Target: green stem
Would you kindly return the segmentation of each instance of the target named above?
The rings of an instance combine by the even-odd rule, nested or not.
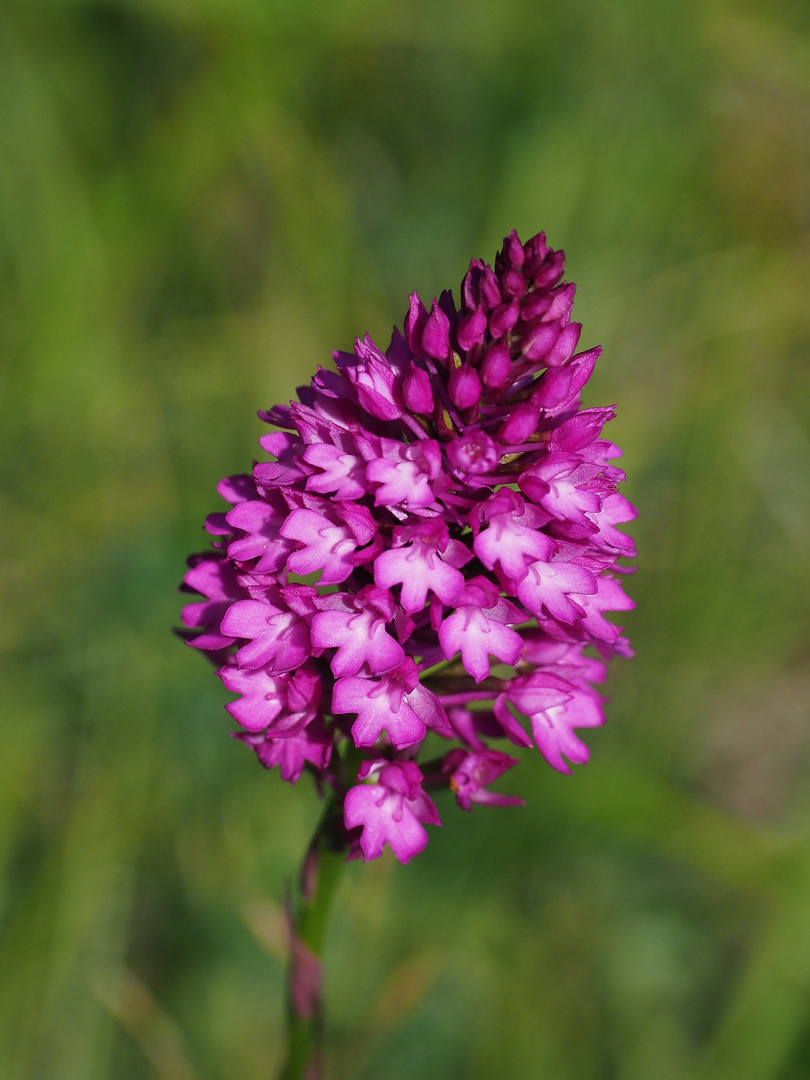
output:
[[[294,911],[289,911],[290,929],[290,954],[287,999],[287,1056],[280,1080],[320,1080],[322,1073],[322,1046],[324,1021],[322,987],[323,981],[323,947],[332,903],[337,891],[345,858],[345,844],[336,826],[340,811],[331,800],[327,805],[309,847],[302,866],[298,896]]]

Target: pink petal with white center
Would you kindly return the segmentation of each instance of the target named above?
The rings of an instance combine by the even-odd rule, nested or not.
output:
[[[251,732],[262,731],[275,721],[286,710],[289,675],[273,676],[262,670],[241,669],[233,665],[228,665],[217,672],[226,688],[231,691],[243,695],[240,699],[226,705],[226,709],[242,727]]]
[[[338,447],[322,443],[308,446],[304,455],[305,462],[321,470],[308,478],[306,484],[307,489],[320,494],[334,494],[337,499],[344,500],[358,499],[367,493],[367,485],[365,481],[365,461],[360,457],[342,450]]]
[[[362,827],[360,845],[366,861],[381,856],[385,842],[390,845],[399,861],[405,863],[424,848],[427,842],[427,835],[420,822],[441,825],[438,813],[432,801],[421,789],[422,773],[413,762],[398,763],[391,762],[383,765],[379,772],[378,783],[356,785],[348,791],[344,806],[344,822],[348,829]]]
[[[441,452],[435,440],[425,440],[407,447],[386,438],[381,445],[386,456],[370,461],[366,469],[366,478],[375,490],[375,505],[398,506],[410,511],[423,509],[435,505],[435,494],[431,484],[441,473]]]
[[[375,582],[379,587],[390,588],[397,584],[402,586],[400,602],[406,613],[412,614],[424,608],[428,592],[433,592],[445,604],[452,604],[464,588],[464,577],[455,566],[463,566],[472,556],[462,542],[449,540],[447,526],[441,521],[431,521],[419,526],[394,530],[394,543],[405,544],[384,552],[376,559],[374,568]],[[413,542],[405,543],[409,539]]]
[[[332,671],[337,677],[355,675],[366,665],[369,674],[382,673],[400,664],[405,656],[402,646],[384,630],[384,621],[371,610],[367,609],[359,612],[325,611],[314,616],[311,626],[311,639],[314,646],[321,649],[336,648],[337,651],[331,661]]]
[[[260,560],[252,569],[257,573],[277,572],[284,569],[288,555],[295,549],[294,543],[280,536],[280,529],[290,512],[282,500],[274,492],[268,500],[250,500],[241,502],[225,516],[231,528],[243,531],[246,535],[233,541],[228,548],[229,558],[241,562],[248,562],[254,559]]]
[[[384,675],[378,680],[353,676],[339,679],[333,690],[332,707],[333,712],[343,714],[356,714],[357,718],[352,727],[352,736],[356,746],[372,746],[385,729],[397,750],[419,743],[425,737],[427,729],[425,723],[409,705],[405,697],[406,687],[400,680]]]
[[[549,537],[535,529],[518,524],[510,514],[497,514],[491,518],[489,527],[478,534],[473,544],[474,552],[488,569],[493,570],[498,564],[508,579],[518,582],[525,578],[528,562],[540,559],[548,562],[554,552],[555,544]]]
[[[598,585],[596,577],[588,571],[571,562],[550,563],[539,560],[531,564],[525,576],[518,584],[517,596],[529,611],[536,616],[540,616],[544,608],[554,618],[564,623],[571,623],[584,615],[583,606],[570,598],[570,594],[596,594]]]
[[[287,566],[292,573],[309,574],[321,570],[320,585],[336,584],[345,580],[364,557],[358,550],[362,543],[367,543],[374,533],[374,524],[366,507],[342,503],[335,508],[329,507],[322,513],[306,508],[293,510],[281,528],[281,535],[298,542],[303,546],[288,557]],[[366,523],[367,518],[371,534],[358,542],[357,533]],[[335,521],[335,517],[342,517],[343,521]]]
[[[295,669],[307,659],[311,651],[308,629],[305,622],[295,613],[256,599],[238,601],[230,607],[223,621],[224,632],[236,638],[248,639],[248,643],[240,648],[236,655],[241,667],[255,668],[266,667],[274,674]]]
[[[540,501],[540,505],[557,520],[567,520],[582,524],[587,522],[586,514],[597,514],[601,508],[601,499],[595,493],[579,488],[574,484],[564,479],[554,479],[549,482],[549,491]]]
[[[490,674],[489,656],[492,655],[503,662],[511,665],[518,662],[524,645],[521,636],[501,622],[488,618],[482,610],[471,607],[461,607],[443,621],[439,634],[439,638],[445,658],[449,660],[459,651],[465,668],[478,684]]]
[[[397,859],[404,864],[424,849],[428,840],[426,831],[409,807],[405,798],[379,785],[363,784],[351,788],[347,794],[344,805],[344,819],[347,829],[363,827],[360,843],[365,862],[380,857],[386,842],[390,845]]]
[[[590,750],[574,733],[575,728],[600,726],[606,721],[598,697],[585,691],[576,690],[568,702],[537,712],[531,716],[532,731],[538,748],[548,763],[561,772],[570,774],[571,770],[562,755],[575,764],[583,764],[589,759]]]
[[[591,526],[586,514],[598,513],[601,507],[600,490],[604,489],[604,483],[593,479],[595,471],[592,466],[585,465],[580,457],[572,454],[552,453],[534,465],[520,476],[518,483],[521,490],[553,518],[559,521],[567,521]]]

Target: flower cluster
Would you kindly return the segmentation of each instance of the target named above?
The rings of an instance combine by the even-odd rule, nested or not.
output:
[[[635,555],[632,540],[615,526],[635,518],[633,506],[616,489],[625,474],[613,463],[621,451],[600,435],[612,408],[581,408],[580,395],[601,350],[576,351],[582,325],[571,321],[575,285],[563,282],[564,253],[550,249],[542,232],[523,245],[512,231],[492,267],[474,259],[462,283],[459,307],[448,290],[428,310],[414,292],[404,324],[383,353],[367,335],[351,353],[335,352],[336,370],[320,369],[294,402],[258,414],[277,430],[259,439],[273,461],[255,464],[252,474],[225,478],[217,488],[232,508],[206,519],[214,550],[192,557],[183,588],[205,598],[183,609],[188,644],[209,653],[226,688],[240,696],[226,707],[260,760],[293,783],[307,770],[340,802],[349,854],[379,857],[386,841],[404,863],[426,846],[424,823],[439,824],[437,810],[424,787],[449,785],[461,807],[522,802],[488,787],[518,760],[488,745],[493,738],[538,749],[552,767],[566,773],[590,753],[576,732],[605,722],[598,684],[612,653],[630,654],[628,643],[604,613],[633,607],[615,575],[618,559]],[[429,733],[458,744],[440,757],[416,764]]]

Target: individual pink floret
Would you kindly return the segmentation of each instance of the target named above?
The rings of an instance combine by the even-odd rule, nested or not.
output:
[[[455,793],[457,803],[462,809],[470,811],[473,803],[488,805],[525,805],[524,800],[518,797],[501,794],[486,790],[487,786],[509,769],[520,763],[519,760],[498,751],[485,749],[472,752],[459,748],[446,755],[443,765],[443,770],[449,777],[449,788]]]
[[[394,613],[393,598],[389,592],[370,586],[354,597],[349,594],[334,594],[324,599],[324,605],[329,608],[313,616],[310,631],[312,645],[319,649],[337,649],[331,660],[332,671],[336,677],[364,674],[379,674],[400,665],[405,658],[403,647],[385,630],[385,625],[392,620]]]
[[[445,604],[452,604],[464,589],[464,577],[458,568],[470,560],[471,554],[461,542],[450,539],[446,525],[435,518],[415,527],[394,529],[394,548],[385,551],[376,559],[374,573],[376,585],[385,588],[401,585],[400,602],[405,612],[412,614],[424,608],[428,593],[432,592]]]
[[[523,638],[506,624],[524,622],[524,617],[521,611],[508,601],[499,597],[497,588],[485,579],[478,576],[469,582],[454,603],[455,611],[444,620],[439,631],[439,640],[445,657],[449,659],[459,652],[465,669],[478,684],[490,674],[489,656],[493,655],[504,663],[514,666],[520,658],[523,648]]]
[[[360,843],[365,861],[380,857],[387,842],[400,863],[407,863],[426,846],[428,837],[422,823],[441,825],[435,804],[421,789],[422,772],[414,762],[383,764],[374,783],[365,783],[352,787],[346,795],[344,807],[344,820],[347,828],[363,828]]]
[[[339,679],[335,685],[332,698],[332,710],[339,714],[356,714],[357,718],[350,729],[356,746],[373,746],[384,730],[397,750],[419,743],[425,737],[428,726],[441,732],[450,731],[446,714],[438,698],[420,683],[414,662],[406,658],[399,667],[375,679],[348,677]]]

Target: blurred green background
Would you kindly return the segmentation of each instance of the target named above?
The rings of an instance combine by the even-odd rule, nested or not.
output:
[[[639,574],[628,583],[639,609],[624,619],[638,654],[613,666],[608,728],[588,734],[592,763],[563,778],[531,754],[503,787],[526,797],[527,808],[460,813],[446,797],[427,851],[406,869],[387,859],[348,867],[332,928],[328,982],[330,1080],[800,1080],[810,1075],[810,246],[810,8],[798,0],[573,0],[565,4],[524,0],[5,0],[0,7],[0,292],[3,648],[0,808],[0,1076],[14,1080],[249,1080],[272,1077],[280,1056],[284,948],[279,903],[319,811],[307,782],[290,789],[227,736],[226,694],[202,659],[171,636],[186,553],[204,548],[203,515],[221,507],[214,482],[249,465],[262,429],[254,410],[288,398],[317,364],[367,330],[384,345],[413,288],[427,299],[460,281],[470,256],[490,258],[512,226],[566,248],[586,344],[606,347],[586,403],[620,405],[610,435],[626,449],[627,493],[638,505]]]

